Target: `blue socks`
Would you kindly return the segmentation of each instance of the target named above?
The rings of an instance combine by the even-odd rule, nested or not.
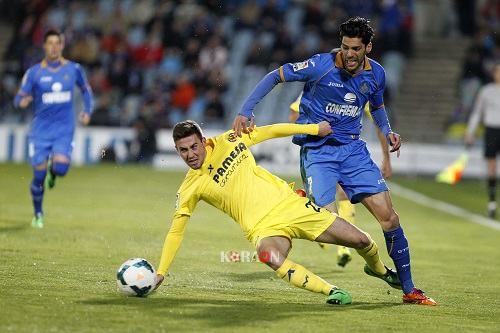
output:
[[[33,201],[35,217],[39,214],[43,214],[42,207],[43,196],[44,190],[43,185],[46,174],[46,169],[42,170],[34,170],[34,176],[30,188]]]
[[[400,280],[402,284],[403,292],[406,294],[412,291],[414,286],[411,275],[410,259],[409,246],[403,230],[400,225],[397,229],[390,231],[384,231],[384,235],[389,256],[391,257],[396,267],[397,273]]]

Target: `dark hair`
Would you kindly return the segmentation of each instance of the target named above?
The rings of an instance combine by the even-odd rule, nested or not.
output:
[[[352,17],[340,25],[339,32],[341,40],[344,36],[348,37],[353,38],[357,37],[362,39],[362,43],[365,45],[369,44],[374,36],[374,32],[373,28],[369,25],[370,21],[364,18],[360,17]]]
[[[54,29],[48,29],[50,30],[46,31],[43,37],[43,38],[44,44],[50,36],[57,36],[62,42],[62,33]]]
[[[174,126],[173,131],[173,138],[174,142],[176,142],[181,139],[190,136],[194,134],[196,134],[201,141],[203,137],[202,131],[199,125],[194,121],[190,120],[186,120],[178,123]]]

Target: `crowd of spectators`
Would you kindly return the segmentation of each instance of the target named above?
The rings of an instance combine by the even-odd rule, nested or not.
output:
[[[413,23],[413,0],[407,0],[317,0],[305,1],[281,0],[171,1],[149,0],[113,0],[75,1],[24,0],[2,2],[2,16],[14,25],[14,34],[3,57],[4,67],[0,83],[0,121],[21,122],[30,120],[30,113],[13,109],[12,102],[23,72],[43,57],[41,45],[44,31],[54,27],[65,33],[65,57],[83,64],[95,96],[95,109],[91,125],[110,126],[137,126],[137,119],[153,128],[168,128],[181,119],[191,118],[210,126],[221,124],[226,116],[231,117],[236,111],[231,109],[230,82],[239,83],[237,67],[260,68],[265,71],[276,68],[283,63],[303,60],[318,52],[327,52],[339,46],[338,25],[349,16],[362,16],[370,18],[376,30],[373,56],[387,67],[389,94],[397,90],[402,61],[411,54]],[[237,50],[233,42],[241,31],[251,32],[252,37],[244,50]],[[230,60],[235,51],[244,54],[240,63]],[[391,60],[384,64],[384,56]]]

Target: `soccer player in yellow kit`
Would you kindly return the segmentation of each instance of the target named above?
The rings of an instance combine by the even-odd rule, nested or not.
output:
[[[337,210],[338,215],[345,220],[353,224],[355,223],[355,206],[350,201],[341,186],[336,184]],[[383,154],[383,160],[381,168],[382,173],[385,179],[391,178],[392,173],[392,169],[390,161],[389,148],[388,144],[381,131],[377,128],[377,134]],[[337,246],[337,264],[342,267],[345,267],[352,259],[352,258],[349,248],[344,246]],[[290,106],[289,121],[294,124],[299,115],[302,92]],[[369,104],[367,103],[364,108],[365,114],[368,118],[372,120],[371,114],[369,108]],[[319,243],[320,247],[324,249],[328,248],[328,245],[323,243]],[[298,190],[301,195],[306,195],[305,191]],[[303,178],[303,184],[307,183]]]
[[[338,244],[355,248],[377,276],[395,288],[401,288],[400,282],[395,272],[387,268],[380,260],[376,243],[366,233],[327,210],[316,206],[308,199],[297,195],[286,182],[257,165],[249,147],[265,140],[297,134],[304,134],[324,136],[332,132],[328,122],[307,125],[289,124],[278,124],[256,128],[239,138],[232,130],[208,139],[204,138],[200,126],[194,122],[189,120],[176,124],[173,131],[173,137],[177,152],[190,168],[177,194],[176,209],[171,227],[166,237],[158,269],[157,287],[161,284],[180,246],[187,223],[198,201],[202,200],[217,208],[230,216],[239,224],[248,240],[254,244],[260,259],[273,269],[279,277],[297,287],[327,295],[327,304],[351,304],[351,296],[345,291],[327,282],[302,266],[288,259],[292,239],[297,238],[326,243]]]

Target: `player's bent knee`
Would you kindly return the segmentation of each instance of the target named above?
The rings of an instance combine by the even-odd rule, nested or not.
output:
[[[282,253],[277,248],[271,247],[259,247],[257,250],[259,258],[259,260],[275,270],[279,269],[283,264],[286,258],[286,255]]]
[[[379,223],[382,225],[384,230],[391,230],[396,228],[399,227],[399,217],[395,211],[391,209],[391,210],[381,216]]]
[[[58,176],[62,176],[66,175],[68,171],[70,166],[69,163],[54,162],[54,163],[52,166],[52,172]]]

